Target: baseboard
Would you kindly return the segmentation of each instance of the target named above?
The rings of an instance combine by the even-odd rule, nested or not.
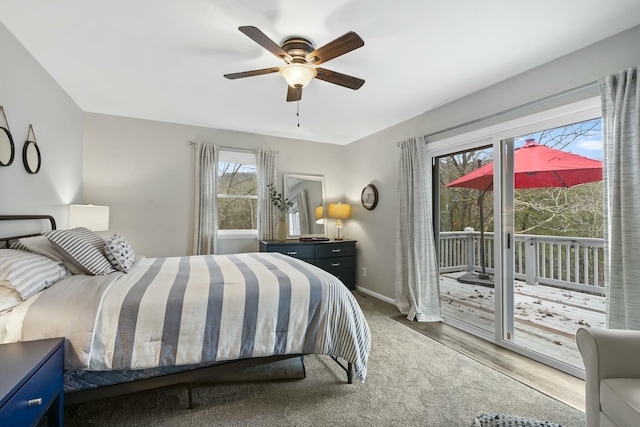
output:
[[[361,292],[365,294],[385,302],[396,305],[395,304],[395,300],[375,292],[362,287],[356,286],[356,289]]]

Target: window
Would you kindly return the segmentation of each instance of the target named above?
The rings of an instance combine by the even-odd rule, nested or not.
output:
[[[232,230],[237,232],[241,230],[245,232],[257,230],[257,184],[256,157],[255,153],[246,152],[224,151],[219,152],[218,171],[217,195],[218,211],[218,227],[222,234],[229,234],[224,232]]]

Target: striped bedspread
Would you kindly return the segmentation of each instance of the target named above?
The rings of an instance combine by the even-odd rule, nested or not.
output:
[[[324,354],[338,356],[354,364],[356,375],[361,381],[365,380],[370,340],[368,325],[354,297],[338,279],[316,267],[293,258],[275,253],[252,253],[247,254],[157,258],[145,258],[127,274],[112,273],[113,279],[108,284],[90,276],[73,276],[75,280],[64,279],[45,291],[27,310],[23,323],[23,339],[61,334],[57,325],[47,332],[44,317],[56,313],[66,319],[63,323],[83,328],[82,332],[66,333],[77,365],[66,367],[94,370],[142,369],[151,367],[196,364],[283,354]],[[86,298],[79,302],[88,285],[92,287]],[[63,307],[66,300],[77,306]],[[84,283],[78,277],[86,278]]]

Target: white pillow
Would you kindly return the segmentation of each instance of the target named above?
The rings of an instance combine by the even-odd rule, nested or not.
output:
[[[104,275],[116,271],[109,261],[106,257],[104,251],[104,240],[97,234],[83,227],[79,227],[69,230],[55,230],[43,233],[64,257],[81,269],[84,273],[94,275]]]
[[[69,272],[61,263],[54,261],[44,256],[20,250],[4,249],[0,251],[0,285],[14,289],[18,292],[23,300],[46,288],[52,284],[68,276]]]
[[[105,240],[104,250],[107,258],[117,270],[127,273],[135,261],[135,254],[129,243],[119,234],[117,233]]]
[[[0,314],[5,311],[9,310],[23,302],[23,301],[19,293],[15,289],[11,288],[8,281],[0,281]]]

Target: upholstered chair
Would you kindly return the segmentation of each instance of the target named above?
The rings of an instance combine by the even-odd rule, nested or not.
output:
[[[616,330],[592,328],[580,328],[575,336],[585,367],[586,409],[586,427],[636,427],[640,426],[640,331]]]

